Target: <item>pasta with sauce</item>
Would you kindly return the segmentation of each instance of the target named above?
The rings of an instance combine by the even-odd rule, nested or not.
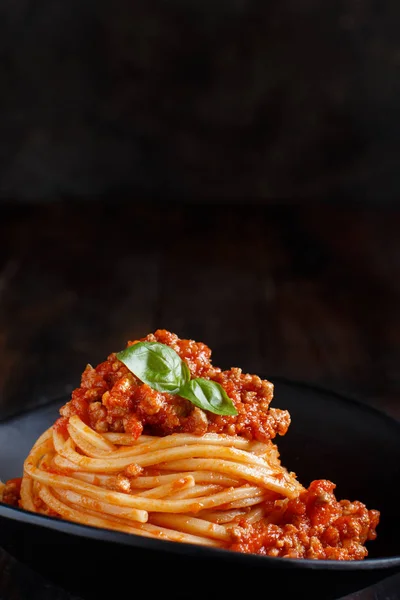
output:
[[[223,548],[234,551],[292,558],[359,560],[367,556],[366,542],[375,539],[380,514],[358,501],[337,500],[334,494],[335,484],[327,480],[315,480],[306,488],[280,462],[276,436],[286,434],[291,418],[287,411],[269,407],[273,397],[273,384],[235,368],[225,371],[211,364],[211,350],[203,343],[183,339],[165,330],[158,330],[142,339],[128,343],[124,351],[112,354],[95,368],[88,365],[70,399],[60,410],[60,418],[38,438],[25,461],[22,478],[7,481],[0,492],[3,502],[16,505],[23,509],[96,527],[101,527],[149,537]]]

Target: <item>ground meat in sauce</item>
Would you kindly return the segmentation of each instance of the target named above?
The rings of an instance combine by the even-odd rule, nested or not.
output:
[[[137,438],[143,433],[161,436],[184,432],[200,435],[210,432],[239,435],[248,439],[264,442],[286,433],[290,423],[289,411],[269,407],[273,396],[273,384],[254,375],[244,374],[239,367],[224,371],[211,364],[211,349],[203,343],[179,338],[174,334],[165,330],[158,330],[137,341],[152,341],[169,345],[187,363],[192,377],[201,377],[218,382],[225,390],[237,409],[238,415],[224,416],[214,414],[196,407],[187,400],[167,393],[158,392],[137,379],[113,353],[103,362],[94,368],[88,365],[82,375],[80,386],[73,391],[71,400],[60,410],[62,417],[67,418],[75,414],[100,433],[111,431],[128,433]],[[66,424],[66,419],[61,418],[56,426],[62,429]]]
[[[2,494],[2,498],[0,493],[0,498],[4,504],[6,504],[17,507],[19,505],[20,493],[22,478],[16,478],[6,481]]]
[[[231,550],[277,557],[337,560],[360,560],[366,557],[368,553],[364,542],[375,539],[380,513],[375,510],[368,510],[361,502],[337,501],[334,494],[335,484],[326,480],[315,480],[297,499],[272,501],[266,506],[268,517],[252,525],[239,520],[234,532],[234,541],[230,547]]]

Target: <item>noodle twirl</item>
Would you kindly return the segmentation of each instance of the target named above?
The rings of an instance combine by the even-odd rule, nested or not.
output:
[[[158,330],[142,339],[128,343],[126,348],[95,367],[88,365],[70,399],[60,410],[60,418],[35,443],[25,461],[22,479],[9,480],[0,490],[3,501],[27,510],[92,526],[118,530],[143,536],[223,548],[234,551],[292,558],[358,560],[367,557],[366,542],[375,539],[380,512],[368,509],[359,501],[337,500],[334,494],[335,484],[327,480],[314,480],[306,489],[280,461],[275,436],[286,434],[291,418],[287,411],[269,407],[273,397],[273,384],[235,368],[224,371],[212,365],[210,349],[203,343],[181,339],[166,330]]]

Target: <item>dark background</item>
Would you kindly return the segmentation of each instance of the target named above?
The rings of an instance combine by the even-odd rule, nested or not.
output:
[[[400,5],[398,0],[173,0],[114,0],[0,0],[0,197],[32,200],[128,193],[157,195],[164,202],[171,200],[253,201],[300,199],[363,201],[371,204],[396,202],[400,191],[400,76]]]

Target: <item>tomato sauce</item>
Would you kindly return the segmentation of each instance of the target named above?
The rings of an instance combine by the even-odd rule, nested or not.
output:
[[[5,485],[3,490],[2,499],[0,494],[0,500],[4,503],[13,506],[19,506],[20,493],[22,480],[21,476],[17,478],[14,478],[7,481]]]
[[[211,364],[211,349],[204,343],[183,339],[166,330],[159,330],[137,341],[151,341],[166,344],[178,353],[181,358],[188,365],[192,378],[202,377],[219,383],[231,399],[238,414],[233,416],[217,415],[194,406],[190,401],[175,395],[158,392],[139,380],[113,353],[106,360],[95,367],[88,365],[82,375],[80,386],[73,391],[71,399],[61,410],[61,415],[66,418],[76,413],[86,423],[99,432],[126,432],[137,438],[143,433],[160,436],[185,432],[200,435],[211,432],[242,436],[250,440],[265,442],[286,433],[290,423],[289,411],[269,407],[273,396],[273,384],[254,375],[244,374],[238,367],[223,371]],[[136,342],[130,340],[128,347]]]
[[[298,498],[291,500],[278,500],[266,506],[267,517],[253,525],[239,519],[238,526],[234,531],[234,541],[229,548],[236,551],[278,557],[334,560],[360,560],[366,557],[368,553],[364,542],[376,539],[376,530],[379,520],[379,512],[375,510],[368,510],[361,502],[337,501],[334,494],[335,484],[326,480],[315,480]],[[279,505],[286,503],[283,511],[279,511]]]

